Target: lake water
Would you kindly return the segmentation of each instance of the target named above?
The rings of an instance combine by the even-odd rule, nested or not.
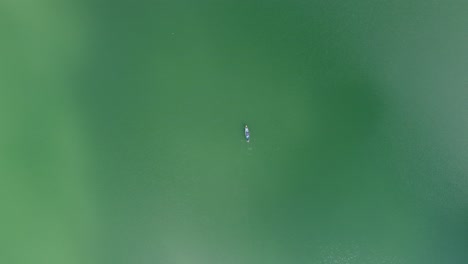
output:
[[[1,55],[0,70],[0,153],[1,263],[154,263],[169,264],[300,263],[337,264],[468,263],[468,110],[468,2],[460,0],[438,1],[207,1],[25,1],[3,0],[0,4]],[[248,123],[251,133],[250,144],[244,140],[243,126]]]

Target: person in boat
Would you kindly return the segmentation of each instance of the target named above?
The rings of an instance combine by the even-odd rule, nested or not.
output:
[[[245,125],[245,136],[248,143],[250,140],[250,134],[249,129],[247,125]]]

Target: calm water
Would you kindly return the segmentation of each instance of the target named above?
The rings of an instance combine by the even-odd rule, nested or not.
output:
[[[0,2],[0,121],[0,153],[1,263],[133,263],[192,264],[269,263],[368,264],[468,263],[468,15],[467,1],[244,1],[141,1],[22,1],[4,0]],[[243,124],[251,128],[251,143],[244,142]]]

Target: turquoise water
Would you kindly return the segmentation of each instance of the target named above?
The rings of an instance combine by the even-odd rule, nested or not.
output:
[[[466,263],[467,256],[468,155],[468,103],[467,3],[463,1],[376,1],[372,2],[280,1],[219,2],[215,1],[145,1],[137,4],[124,1],[4,1],[0,3],[0,29],[3,33],[0,69],[0,149],[1,263],[336,263],[396,264],[401,263]],[[243,125],[250,125],[251,143],[244,142]]]

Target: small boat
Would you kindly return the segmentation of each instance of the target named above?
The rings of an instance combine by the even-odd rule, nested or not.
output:
[[[251,141],[250,140],[250,134],[249,129],[247,125],[245,125],[245,137],[247,142]]]

